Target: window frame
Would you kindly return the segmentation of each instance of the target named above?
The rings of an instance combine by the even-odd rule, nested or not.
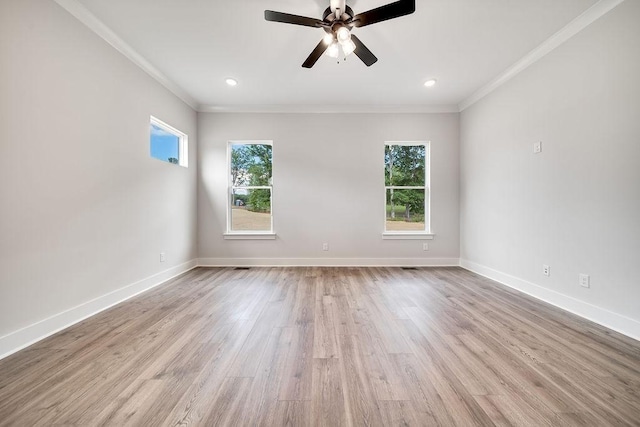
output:
[[[273,196],[273,140],[229,140],[227,144],[227,205],[226,209],[227,213],[227,222],[226,231],[223,235],[224,239],[275,239],[274,223],[273,218],[274,207]],[[231,166],[232,147],[235,145],[268,145],[272,147],[272,176],[270,177],[271,185],[265,186],[234,186],[232,181]],[[258,189],[268,189],[270,192],[270,230],[232,230],[232,206],[233,194],[235,189],[243,189],[247,190]]]
[[[150,116],[149,131],[150,132],[149,139],[149,148],[151,152],[151,126],[154,125],[167,132],[177,137],[179,142],[178,151],[178,161],[177,165],[188,169],[188,135],[163,121],[152,115]],[[162,161],[165,163],[174,164],[174,163],[154,157],[150,154],[150,158]]]
[[[387,146],[425,146],[425,177],[424,186],[386,186],[386,167],[383,150],[383,187],[384,195],[382,199],[383,203],[383,231],[382,235],[383,239],[398,240],[406,239],[409,240],[415,239],[420,240],[432,240],[434,235],[431,230],[431,205],[430,201],[431,189],[430,181],[431,169],[431,145],[430,141],[385,141],[384,146],[385,152]],[[420,231],[416,230],[409,230],[405,231],[397,230],[386,230],[387,220],[386,204],[387,198],[387,191],[391,189],[404,190],[416,189],[425,191],[424,203],[425,219],[425,229]]]

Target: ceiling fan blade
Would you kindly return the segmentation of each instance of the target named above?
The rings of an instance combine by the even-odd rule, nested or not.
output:
[[[311,68],[313,66],[326,50],[328,46],[323,39],[320,42],[307,58],[302,65],[302,67],[307,68]]]
[[[410,14],[415,11],[415,0],[401,0],[361,13],[355,16],[352,21],[356,27],[361,27]]]
[[[354,35],[352,33],[351,39],[357,47],[354,52],[368,67],[374,64],[378,60],[374,54]]]
[[[306,17],[280,12],[273,11],[269,10],[265,10],[265,19],[268,21],[286,23],[304,26],[313,27],[320,27],[323,22],[318,19]]]

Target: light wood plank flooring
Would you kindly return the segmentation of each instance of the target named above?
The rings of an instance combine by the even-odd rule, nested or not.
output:
[[[329,426],[358,425],[387,426],[486,425],[569,426],[640,425],[640,343],[537,301],[460,268],[250,268],[199,268],[147,293],[119,305],[0,361],[0,425],[30,426],[35,425],[154,425]]]

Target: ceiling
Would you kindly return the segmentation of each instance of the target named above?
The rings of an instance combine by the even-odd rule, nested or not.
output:
[[[182,91],[202,110],[303,109],[339,106],[346,108],[361,106],[447,109],[463,102],[596,3],[596,0],[417,0],[415,14],[353,30],[356,34],[378,58],[378,62],[369,68],[353,55],[340,64],[324,55],[312,69],[303,69],[301,64],[323,36],[324,30],[264,21],[264,9],[320,18],[330,0],[65,0],[58,2],[84,7],[137,54]],[[346,0],[356,14],[386,4],[392,0]],[[225,85],[226,77],[234,77],[239,83],[235,88]],[[433,77],[439,81],[433,88],[425,88],[422,84]]]

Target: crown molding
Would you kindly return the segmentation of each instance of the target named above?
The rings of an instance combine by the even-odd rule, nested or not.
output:
[[[55,2],[94,32],[131,61],[156,80],[167,89],[187,104],[194,110],[198,110],[198,104],[189,94],[176,84],[160,71],[128,44],[117,35],[105,24],[92,13],[83,5],[76,0],[55,0]]]
[[[537,47],[511,66],[497,77],[458,104],[458,110],[462,111],[469,107],[510,80],[524,70],[558,47],[579,32],[623,2],[625,0],[600,0],[580,15]]]
[[[286,105],[229,105],[225,106],[207,105],[201,105],[197,111],[207,113],[459,113],[457,105],[302,105],[288,104]]]
[[[459,112],[457,105],[322,105],[243,105],[239,106],[231,105],[201,105],[183,89],[160,71],[77,0],[55,0],[55,2],[122,54],[196,111],[203,112],[232,113],[365,113],[455,113]]]
[[[495,90],[562,44],[592,23],[623,2],[625,0],[600,0],[536,48],[530,52],[494,79],[457,105],[219,105],[201,105],[183,89],[171,80],[116,34],[77,0],[54,0],[58,4],[162,85],[196,111],[218,113],[457,113],[464,110]]]

